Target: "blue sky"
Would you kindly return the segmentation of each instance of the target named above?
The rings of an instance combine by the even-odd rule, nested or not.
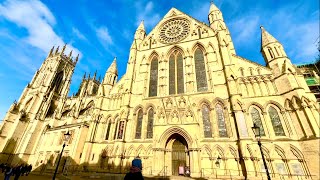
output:
[[[97,70],[99,75],[103,75],[116,55],[120,77],[125,73],[129,50],[133,39],[133,35],[140,21],[144,19],[147,34],[170,9],[174,7],[199,20],[207,23],[207,16],[210,4],[210,0],[166,0],[162,1],[140,0],[45,0],[41,1],[25,0],[20,1],[10,0],[8,1],[0,1],[0,87],[0,121],[4,118],[6,112],[14,100],[19,98],[23,90],[43,61],[52,46],[68,44],[67,53],[72,49],[75,53],[80,53],[80,60],[77,65],[72,80],[70,94],[77,91],[83,75],[85,72],[93,74]],[[264,64],[260,51],[260,31],[259,26],[261,25],[283,44],[288,55],[294,64],[311,63],[317,55],[317,45],[319,34],[319,0],[214,0],[215,4],[222,12],[226,23],[230,31],[238,55],[253,61]]]

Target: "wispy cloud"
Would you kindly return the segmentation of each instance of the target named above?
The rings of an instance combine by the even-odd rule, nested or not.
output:
[[[113,41],[110,35],[107,27],[103,26],[102,26],[98,28],[97,27],[96,32],[98,37],[100,41],[103,45],[109,45],[113,44]]]
[[[23,38],[25,42],[35,47],[40,49],[44,52],[48,52],[52,46],[52,44],[61,45],[65,44],[61,37],[58,36],[54,31],[52,26],[56,24],[55,18],[49,9],[44,4],[39,1],[31,0],[22,1],[10,0],[11,1],[6,1],[2,4],[0,4],[0,16],[4,16],[7,20],[16,24],[20,27],[25,28],[28,32],[28,36]],[[68,50],[72,48],[75,53],[80,53],[79,50],[69,45]]]
[[[154,10],[154,5],[152,1],[149,1],[145,6],[144,3],[140,2],[137,2],[135,5],[137,12],[136,20],[136,24],[137,28],[138,26],[142,20],[144,21],[144,25],[149,28],[152,27],[154,27],[160,20],[160,15],[156,12]]]
[[[81,40],[87,41],[87,39],[84,35],[84,34],[81,33],[77,28],[73,27],[72,30],[73,34],[78,38]]]
[[[229,28],[232,28],[234,33],[236,33],[232,35],[236,35],[234,39],[234,43],[238,43],[240,44],[245,42],[246,43],[251,43],[253,42],[253,38],[257,38],[258,37],[254,35],[260,33],[259,28],[259,19],[261,19],[257,16],[251,15],[249,16],[245,16],[239,19],[238,18],[233,20],[230,24]]]

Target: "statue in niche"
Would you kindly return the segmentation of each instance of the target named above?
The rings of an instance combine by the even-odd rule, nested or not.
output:
[[[178,123],[179,121],[178,111],[177,113],[176,111],[172,113],[171,118],[171,122],[174,123]]]
[[[193,122],[194,121],[193,116],[193,114],[191,110],[189,109],[188,109],[185,114],[186,117],[184,118],[186,118],[186,122]]]

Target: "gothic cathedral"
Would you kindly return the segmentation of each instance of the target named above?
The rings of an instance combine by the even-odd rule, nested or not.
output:
[[[149,176],[177,175],[179,166],[189,166],[191,177],[231,177],[241,179],[260,179],[265,176],[262,158],[257,141],[251,127],[255,124],[260,127],[262,149],[269,170],[273,179],[282,178],[289,179],[296,176],[319,179],[319,106],[314,95],[310,91],[303,76],[291,62],[280,42],[261,27],[261,50],[266,66],[255,63],[237,55],[228,29],[223,19],[222,12],[212,3],[208,15],[209,25],[198,21],[173,7],[147,36],[143,22],[137,28],[129,54],[126,72],[119,80],[116,59],[111,64],[102,80],[85,75],[78,91],[75,95],[68,97],[70,83],[78,58],[72,58],[72,52],[65,54],[65,45],[61,50],[52,48],[47,57],[31,81],[25,88],[19,100],[12,104],[4,119],[0,132],[0,162],[15,163],[25,162],[37,167],[53,168],[64,142],[63,136],[67,131],[71,134],[62,156],[67,159],[63,165],[71,171],[71,167],[79,169],[114,172],[125,172],[135,157],[142,158],[143,174]]]

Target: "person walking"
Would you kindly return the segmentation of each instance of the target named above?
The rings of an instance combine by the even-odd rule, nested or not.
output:
[[[23,174],[22,171],[23,167],[23,163],[22,165],[18,166],[17,165],[14,169],[14,176],[15,174],[14,180],[18,180],[21,174]]]
[[[10,167],[9,165],[6,167],[4,180],[10,180],[10,176],[11,176],[13,171],[12,167]]]
[[[132,165],[130,169],[130,172],[125,175],[124,180],[144,180],[144,179],[141,172],[142,168],[142,163],[140,158],[136,158],[132,161]]]

